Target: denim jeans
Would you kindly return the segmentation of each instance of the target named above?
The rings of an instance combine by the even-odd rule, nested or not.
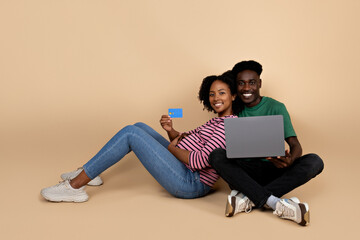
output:
[[[212,188],[201,182],[199,172],[193,172],[189,169],[172,154],[168,150],[169,141],[167,140],[150,127],[143,123],[135,123],[137,124],[127,126],[122,129],[106,143],[104,147],[90,160],[83,166],[85,172],[91,180],[107,169],[122,159],[128,152],[133,151],[147,171],[172,195],[179,198],[195,198],[205,196]]]
[[[229,184],[230,188],[240,191],[250,199],[254,203],[256,207],[262,207],[266,202],[269,196],[273,195],[280,198],[280,197],[312,179],[317,175],[322,172],[324,165],[322,160],[317,154],[308,154],[296,159],[292,165],[286,168],[276,168],[271,162],[258,159],[245,160],[243,159],[230,159],[226,157],[226,151],[223,149],[216,149],[209,155],[209,161],[212,166],[225,181]]]

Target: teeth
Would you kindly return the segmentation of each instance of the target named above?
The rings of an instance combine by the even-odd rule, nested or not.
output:
[[[248,97],[249,97],[253,94],[243,94],[243,96]]]
[[[216,107],[218,107],[222,105],[222,103],[218,103],[214,104]]]

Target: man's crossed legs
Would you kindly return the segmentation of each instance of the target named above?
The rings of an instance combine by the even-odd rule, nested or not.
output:
[[[280,199],[280,197],[307,182],[323,171],[324,164],[322,160],[317,154],[308,154],[296,159],[292,165],[286,168],[276,168],[273,163],[259,159],[243,160],[245,159],[228,159],[226,156],[226,151],[222,149],[216,149],[210,154],[209,159],[211,165],[225,181],[229,184],[230,188],[234,190],[228,197],[226,215],[231,216],[239,212],[250,212],[252,207],[261,208],[266,204],[274,210],[274,214],[282,218],[293,220],[301,225],[306,225],[309,221],[309,212],[307,203],[302,203],[296,198],[284,199]]]

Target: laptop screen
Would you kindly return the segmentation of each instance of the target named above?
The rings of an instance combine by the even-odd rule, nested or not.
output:
[[[268,157],[285,156],[285,151],[284,134],[283,119],[283,115],[273,115],[269,116],[244,117],[238,118],[228,118],[224,120],[225,128],[226,146],[227,158],[261,158]]]

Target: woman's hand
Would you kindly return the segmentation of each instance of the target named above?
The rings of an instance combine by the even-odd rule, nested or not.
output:
[[[162,115],[160,121],[160,123],[162,127],[167,133],[170,141],[173,141],[179,134],[179,132],[174,129],[173,130],[173,125],[171,117],[167,115]]]
[[[160,123],[162,127],[165,131],[169,132],[173,130],[172,120],[170,116],[166,115],[162,115],[160,121]]]

